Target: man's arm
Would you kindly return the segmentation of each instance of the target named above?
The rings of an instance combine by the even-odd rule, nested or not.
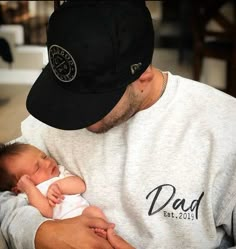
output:
[[[54,220],[49,220],[42,216],[36,208],[28,205],[26,200],[17,196],[10,192],[0,192],[0,215],[1,229],[9,247],[11,248],[24,249],[28,248],[45,249],[69,249],[73,248],[82,249],[110,249],[114,248],[125,249],[134,249],[128,243],[116,237],[115,242],[113,239],[113,248],[108,241],[95,234],[91,228],[98,227],[104,229],[114,228],[114,224],[109,223],[99,218],[94,218],[83,216],[62,220],[52,221]]]
[[[114,225],[106,223],[103,219],[87,217],[88,216],[79,216],[79,217],[63,220],[52,221],[48,221],[42,224],[38,230],[36,237],[36,249],[42,249],[40,248],[49,249],[67,249],[71,248],[84,249],[113,249],[111,248],[120,249],[135,249],[131,245],[119,236],[114,233]],[[90,229],[94,227],[99,227],[103,229],[108,230],[108,240],[96,235],[92,229]],[[53,243],[50,242],[53,241]]]
[[[0,248],[3,249],[8,249],[7,246],[6,242],[2,234],[2,232],[0,228]]]
[[[47,218],[43,217],[37,209],[27,204],[27,200],[21,196],[16,196],[10,192],[0,192],[0,220],[2,232],[5,239],[8,245],[8,247],[13,248],[21,249],[30,248],[34,248],[34,240],[36,232],[38,228],[43,222],[47,220]]]
[[[107,240],[97,235],[91,228],[98,227],[105,230],[109,228],[113,228],[114,225],[103,220],[103,219],[84,216],[83,215],[77,217],[68,219],[52,221],[48,221],[42,224],[38,230],[36,236],[35,241],[35,245],[36,249],[59,249],[69,249],[73,248],[82,249],[111,249],[113,248]]]

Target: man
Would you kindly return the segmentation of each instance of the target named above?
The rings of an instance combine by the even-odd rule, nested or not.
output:
[[[3,234],[12,248],[35,248],[63,249],[72,248],[118,248],[122,249],[143,248],[147,249],[166,248],[226,248],[234,245],[236,234],[235,224],[236,154],[236,99],[203,84],[162,72],[151,65],[153,50],[153,29],[150,14],[142,1],[81,1],[64,3],[62,7],[52,15],[49,22],[47,43],[50,62],[31,89],[27,101],[27,108],[32,115],[22,123],[22,140],[39,147],[67,167],[69,171],[82,177],[88,187],[84,197],[103,210],[109,221],[87,217],[78,217],[61,221],[46,220],[32,207],[25,206],[25,202],[7,193],[1,193],[1,217]],[[107,230],[107,241],[93,233],[92,227],[99,227]],[[115,230],[121,237],[114,234],[114,230],[110,222],[115,223]]]

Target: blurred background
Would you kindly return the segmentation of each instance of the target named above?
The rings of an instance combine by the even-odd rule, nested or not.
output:
[[[145,1],[151,13],[155,31],[155,49],[152,64],[164,71],[169,71],[174,74],[178,74],[210,85],[235,97],[236,97],[236,9],[236,0],[200,0],[195,3],[185,0],[177,1]],[[20,123],[28,115],[25,105],[26,97],[31,86],[47,63],[48,59],[46,45],[46,30],[49,17],[55,8],[59,8],[63,1],[0,1],[0,142],[6,142],[20,135]]]

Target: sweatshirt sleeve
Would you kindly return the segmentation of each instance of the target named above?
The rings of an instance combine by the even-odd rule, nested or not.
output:
[[[18,249],[30,249],[35,248],[35,243],[34,243],[36,231],[43,222],[47,220],[45,217],[43,217],[37,209],[27,204],[26,199],[21,196],[16,196],[12,193],[7,191],[5,192],[0,192],[0,220],[2,233],[7,243],[9,248]]]

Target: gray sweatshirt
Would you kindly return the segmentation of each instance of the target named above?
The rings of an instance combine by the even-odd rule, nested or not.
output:
[[[163,96],[151,107],[138,113],[126,122],[104,134],[93,134],[85,129],[73,131],[64,131],[50,127],[29,116],[22,124],[22,140],[37,146],[52,156],[74,174],[80,175],[85,181],[87,190],[84,196],[91,204],[100,207],[111,222],[115,222],[117,232],[136,248],[145,249],[172,248],[183,249],[223,248],[223,244],[229,248],[224,242],[236,239],[235,211],[236,197],[236,99],[206,85],[173,75],[169,73],[167,87]],[[2,232],[11,248],[28,249],[34,248],[34,238],[37,228],[45,220],[35,208],[26,205],[25,201],[6,192],[0,195],[0,216]]]

